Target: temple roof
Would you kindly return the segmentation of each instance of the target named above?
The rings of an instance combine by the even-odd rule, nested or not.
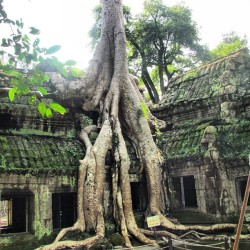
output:
[[[159,140],[160,146],[167,161],[184,160],[198,158],[204,158],[208,149],[204,139],[209,128],[213,127],[215,141],[211,142],[214,150],[218,150],[220,159],[226,160],[230,159],[243,158],[246,160],[250,151],[249,141],[250,135],[250,56],[247,50],[243,49],[227,56],[203,65],[184,74],[170,81],[162,100],[159,104],[154,106],[151,110],[157,117],[166,121],[168,131],[164,132]]]
[[[243,121],[241,122],[237,122],[234,124],[222,124],[212,125],[212,123],[194,124],[190,125],[190,127],[183,128],[165,132],[162,134],[160,139],[158,139],[158,145],[162,151],[165,158],[166,162],[172,162],[178,160],[186,161],[187,160],[193,160],[198,158],[202,159],[206,153],[209,149],[208,144],[214,145],[212,150],[219,151],[219,155],[220,159],[225,160],[232,160],[238,158],[243,159],[247,161],[250,150],[250,121]],[[208,127],[214,129],[214,132],[208,135],[205,132]]]
[[[83,158],[84,154],[83,145],[79,141],[65,138],[60,138],[43,136],[33,135],[0,135],[0,146],[1,158],[0,171],[20,173],[33,173],[33,174],[41,172],[64,173],[74,172],[79,165],[79,160]]]
[[[155,105],[151,108],[155,112],[165,109],[171,106],[181,105],[183,104],[187,105],[193,102],[210,102],[220,96],[231,94],[234,94],[234,97],[238,97],[246,95],[250,96],[250,55],[246,49],[242,49],[225,57],[216,60],[191,70],[186,73],[171,80],[166,88],[166,92],[159,104]]]

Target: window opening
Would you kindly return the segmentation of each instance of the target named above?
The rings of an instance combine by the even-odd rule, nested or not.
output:
[[[2,229],[8,227],[10,227],[12,224],[12,200],[10,199],[8,200],[1,200],[0,203],[0,228]]]
[[[19,196],[15,195],[17,196],[1,196],[0,205],[0,233],[2,234],[11,233],[15,233],[28,232],[28,197],[26,196]]]

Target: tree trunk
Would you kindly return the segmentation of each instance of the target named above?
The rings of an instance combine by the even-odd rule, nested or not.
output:
[[[148,91],[150,96],[153,103],[158,103],[159,101],[159,95],[151,78],[149,74],[146,66],[145,63],[142,62],[143,66],[142,64],[142,71],[141,76],[144,83]]]
[[[158,59],[158,67],[159,75],[160,83],[161,95],[163,96],[165,92],[164,79],[163,75],[164,71],[163,64],[163,56],[161,52],[159,52]]]
[[[99,110],[101,127],[92,126],[83,128],[80,135],[81,140],[85,143],[86,151],[85,158],[80,161],[78,188],[78,212],[77,221],[71,228],[63,229],[58,235],[54,243],[43,247],[40,249],[60,249],[80,247],[88,248],[105,235],[103,208],[105,158],[108,151],[112,151],[115,161],[112,167],[112,185],[114,218],[124,239],[125,247],[132,248],[129,234],[135,237],[142,243],[156,245],[155,241],[145,236],[146,231],[142,231],[138,228],[133,214],[129,175],[130,162],[125,142],[124,135],[132,140],[137,150],[147,181],[148,203],[147,214],[160,215],[161,225],[173,231],[185,231],[194,229],[209,232],[217,228],[175,225],[163,216],[165,205],[162,189],[161,162],[161,155],[153,140],[149,124],[142,111],[141,106],[142,99],[133,79],[128,73],[126,53],[126,40],[123,25],[122,4],[121,0],[103,0],[102,16],[102,32],[100,40],[88,71],[84,79],[69,82],[55,74],[51,74],[52,82],[64,98],[78,97],[82,100],[81,106],[83,110]],[[75,230],[82,231],[91,229],[95,231],[96,235],[81,241],[60,241],[67,233]],[[93,145],[87,135],[94,129],[100,131],[98,137]],[[226,228],[232,228],[231,224]]]
[[[140,55],[142,60],[142,66],[141,71],[142,69],[141,75],[143,82],[147,89],[151,99],[153,103],[158,103],[159,101],[159,95],[151,78],[148,72],[147,67],[145,56],[145,52],[140,47],[132,37],[130,37],[130,41],[135,48],[136,48]],[[129,35],[129,30],[127,30],[127,34]]]

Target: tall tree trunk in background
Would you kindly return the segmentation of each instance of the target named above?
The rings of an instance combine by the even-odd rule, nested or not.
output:
[[[164,82],[164,78],[163,73],[164,73],[163,62],[163,55],[160,51],[158,57],[158,67],[159,75],[160,83],[161,95],[163,96],[165,92]]]
[[[129,235],[135,237],[144,244],[156,244],[156,242],[144,235],[151,235],[150,231],[139,229],[134,218],[129,177],[130,162],[127,147],[124,136],[133,141],[139,156],[147,181],[148,204],[147,213],[153,215],[158,215],[162,226],[172,231],[198,230],[204,232],[210,232],[222,227],[209,227],[193,226],[187,227],[180,225],[175,225],[162,214],[165,208],[162,189],[161,162],[161,156],[154,142],[149,125],[151,121],[146,119],[141,107],[143,100],[133,78],[128,73],[126,53],[126,40],[123,25],[122,0],[102,0],[102,32],[100,40],[86,75],[83,80],[67,81],[57,74],[51,74],[52,82],[59,92],[65,98],[75,97],[82,100],[81,106],[83,110],[91,111],[99,109],[101,126],[92,126],[83,128],[80,134],[81,140],[85,143],[86,151],[85,158],[80,161],[78,184],[78,212],[77,221],[72,227],[63,229],[58,235],[54,243],[40,248],[41,249],[61,249],[81,247],[90,248],[96,241],[105,236],[105,225],[103,213],[103,202],[105,171],[105,159],[108,151],[112,151],[115,163],[112,167],[112,190],[114,218],[124,239],[124,246],[132,248]],[[66,234],[73,231],[83,231],[92,229],[96,232],[95,236],[79,241],[61,241]],[[94,130],[100,131],[96,140],[93,145],[87,135]],[[225,228],[231,228],[235,225],[224,225]],[[166,236],[170,234],[166,231],[160,233]],[[150,119],[154,117],[149,115]]]
[[[146,87],[151,99],[153,103],[158,103],[159,101],[159,95],[153,82],[147,69],[146,59],[145,57],[145,53],[136,42],[132,37],[130,37],[130,41],[132,45],[136,48],[140,55],[142,60],[142,64],[141,71],[142,69],[141,76],[141,77]],[[127,32],[128,35],[130,35],[129,30]]]
[[[147,89],[151,99],[153,103],[158,103],[159,101],[159,95],[151,78],[149,74],[146,66],[145,63],[142,62],[142,70],[141,77],[143,82]]]

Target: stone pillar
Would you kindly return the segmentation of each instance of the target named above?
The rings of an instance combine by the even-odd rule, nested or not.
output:
[[[34,206],[35,210],[34,219],[34,226],[35,234],[38,238],[42,238],[45,235],[50,235],[52,232],[52,195],[47,185],[40,185],[38,188],[34,198]]]

